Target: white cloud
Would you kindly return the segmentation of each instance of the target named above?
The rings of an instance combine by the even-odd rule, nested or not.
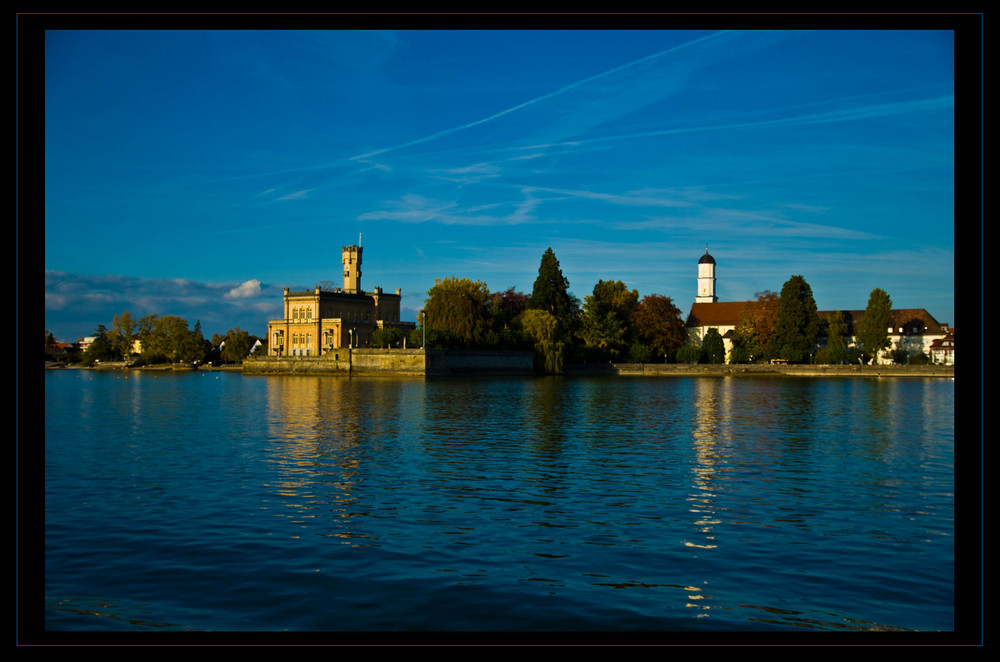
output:
[[[256,279],[251,279],[232,289],[224,296],[229,299],[240,299],[260,296],[261,292],[261,282]]]
[[[312,192],[312,189],[305,189],[307,190],[302,190],[291,193],[278,198],[279,201],[302,199]]]

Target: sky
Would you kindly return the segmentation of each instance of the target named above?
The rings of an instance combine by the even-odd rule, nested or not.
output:
[[[551,246],[574,293],[582,301],[599,280],[622,280],[630,289],[669,296],[686,317],[696,294],[697,261],[708,250],[717,261],[717,293],[721,301],[750,300],[765,289],[777,292],[793,274],[805,277],[821,310],[864,309],[872,288],[888,291],[895,308],[926,308],[940,323],[955,324],[955,40],[950,30],[442,30],[67,30],[47,31],[44,46],[44,325],[62,341],[84,337],[122,312],[182,316],[209,336],[237,327],[262,337],[281,309],[283,288],[310,289],[322,281],[342,282],[341,246],[362,243],[362,287],[402,291],[403,321],[415,321],[434,280],[454,276],[530,293],[543,252]]]

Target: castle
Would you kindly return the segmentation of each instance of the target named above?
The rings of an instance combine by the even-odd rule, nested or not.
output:
[[[272,356],[321,356],[332,350],[366,345],[376,329],[395,328],[404,336],[417,327],[414,322],[404,322],[400,320],[401,291],[398,287],[393,294],[383,292],[381,287],[377,287],[371,292],[364,292],[361,287],[362,246],[349,245],[342,248],[343,288],[335,291],[325,291],[318,286],[313,290],[294,292],[285,287],[283,295],[283,319],[268,321],[268,354]]]
[[[709,329],[714,328],[722,335],[725,347],[727,363],[733,346],[734,331],[741,321],[741,312],[751,301],[719,302],[716,293],[716,262],[707,250],[698,262],[697,293],[686,322],[689,343],[700,345]],[[890,349],[900,349],[911,355],[923,352],[936,363],[954,364],[954,332],[938,322],[924,309],[891,309],[891,326],[887,328]],[[843,314],[848,327],[848,346],[856,346],[854,331],[865,314],[865,310],[844,310]],[[817,311],[821,321],[821,334],[825,332],[826,322],[835,311]],[[877,361],[881,364],[888,364],[893,361],[884,351]],[[825,343],[826,337],[820,337],[820,344]]]

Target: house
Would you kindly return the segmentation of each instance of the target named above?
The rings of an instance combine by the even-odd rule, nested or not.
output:
[[[928,353],[934,363],[949,365],[954,365],[955,361],[955,353],[954,330],[950,330],[948,334],[943,338],[935,339],[931,344]]]

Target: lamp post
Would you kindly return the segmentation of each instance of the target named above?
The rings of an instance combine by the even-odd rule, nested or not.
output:
[[[422,309],[418,311],[421,322],[421,326],[423,337],[422,343],[422,347],[426,353],[426,336],[425,315],[425,311]]]

